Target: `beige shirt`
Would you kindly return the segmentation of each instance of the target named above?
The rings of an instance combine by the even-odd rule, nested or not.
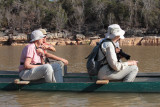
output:
[[[115,52],[115,48],[113,44],[111,43],[113,42],[104,42],[103,44],[102,42],[101,49],[99,49],[98,60],[105,58],[104,57],[103,53],[105,53],[106,61],[111,68],[116,71],[119,71],[125,69],[128,65],[128,63],[126,62],[118,62],[117,56]],[[102,48],[103,54],[101,51]]]

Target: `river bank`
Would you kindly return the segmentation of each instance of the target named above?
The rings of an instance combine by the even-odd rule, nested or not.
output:
[[[85,38],[85,36],[80,34],[78,36],[77,34],[75,38],[71,37],[73,38],[64,38],[60,36],[56,36],[49,34],[51,35],[47,35],[47,39],[48,43],[49,43],[55,46],[56,45],[60,46],[71,45],[90,45],[95,46],[97,42],[98,42],[103,38],[101,38],[98,36],[89,37]],[[135,45],[142,46],[159,46],[160,44],[160,37],[156,36],[145,36],[143,37],[132,37],[126,38],[120,41],[120,45],[123,46],[137,46]],[[25,45],[29,43],[29,36],[25,34],[20,34],[17,36],[0,36],[0,46],[9,45],[14,46]]]

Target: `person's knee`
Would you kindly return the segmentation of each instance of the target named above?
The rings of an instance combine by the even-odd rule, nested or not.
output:
[[[51,65],[54,70],[61,69],[61,65],[58,63],[53,63],[55,64],[51,64]]]
[[[135,72],[137,72],[138,74],[139,68],[138,70],[138,66],[135,67]]]
[[[64,65],[65,64],[61,61],[57,61],[57,62],[62,68]]]
[[[133,71],[138,72],[139,70],[137,65],[132,65],[131,68]]]
[[[49,64],[45,64],[43,65],[46,72],[48,73],[49,72],[53,72],[52,66]]]

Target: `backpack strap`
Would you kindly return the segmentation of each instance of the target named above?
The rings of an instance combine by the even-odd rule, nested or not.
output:
[[[108,42],[112,42],[112,43],[114,47],[115,48],[116,48],[115,44],[111,41],[113,40],[106,38],[108,39],[104,39],[99,45],[101,47],[99,47],[101,51],[104,56],[104,58],[101,60],[104,61],[105,60],[105,54],[102,50],[102,46],[101,48],[102,43],[110,41]],[[100,66],[106,65],[108,63],[104,63]]]
[[[110,41],[108,42],[111,42],[113,44],[114,48],[116,48],[115,44],[111,41],[113,40],[106,38],[108,39],[104,39],[100,44],[100,49],[103,55],[105,56],[105,53],[103,52],[101,47],[102,43]]]

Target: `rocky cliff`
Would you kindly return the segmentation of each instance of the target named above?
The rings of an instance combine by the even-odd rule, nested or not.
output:
[[[50,35],[52,34],[48,35],[48,42],[52,44],[53,45],[62,45],[60,46],[69,45],[91,45],[95,46],[97,42],[98,42],[103,38],[98,37],[98,36],[87,38],[86,39],[84,35],[76,35],[76,38],[69,38],[55,37],[55,35]],[[144,37],[136,37],[126,38],[120,41],[120,45],[123,46],[134,46],[138,45],[147,46],[156,46],[160,45],[160,37],[154,36],[146,36]],[[29,38],[28,35],[24,34],[19,34],[16,36],[0,36],[0,46],[7,45],[23,45],[28,43],[29,42]]]

